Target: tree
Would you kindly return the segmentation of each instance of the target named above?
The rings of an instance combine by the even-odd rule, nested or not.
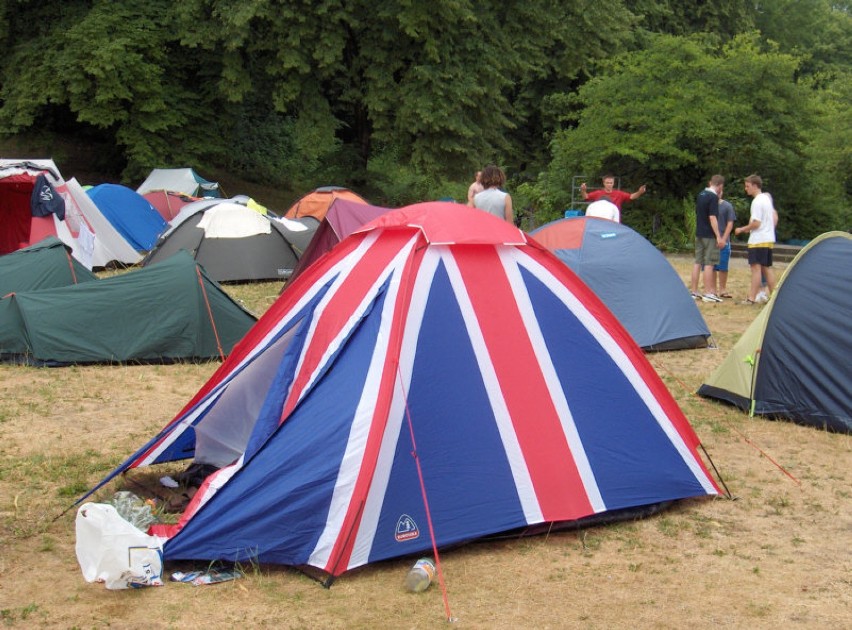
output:
[[[298,170],[304,179],[335,164],[352,179],[363,178],[369,161],[385,155],[398,156],[426,177],[467,174],[474,165],[541,152],[539,101],[548,90],[567,84],[591,67],[590,61],[616,50],[633,23],[620,0],[573,4],[544,0],[475,3],[465,0],[437,0],[429,4],[402,0],[285,0],[188,0],[178,3],[130,1],[46,2],[6,5],[10,23],[0,94],[0,130],[10,134],[40,124],[51,107],[69,111],[77,123],[95,126],[124,147],[129,173],[180,161],[224,161],[249,170],[266,150],[273,154],[263,165]],[[232,160],[235,146],[241,150],[240,160]],[[289,159],[291,150],[305,159]]]
[[[204,58],[191,60],[179,53],[180,35],[175,30],[169,3],[162,0],[132,0],[121,3],[103,2],[23,3],[7,9],[11,45],[3,66],[3,80],[0,92],[0,128],[7,133],[14,133],[39,124],[47,109],[61,107],[73,112],[77,124],[107,130],[117,145],[124,147],[126,159],[139,175],[152,166],[191,160],[197,163],[197,157],[215,155],[222,146],[208,139],[220,136],[215,132],[216,120],[205,106],[204,89],[198,82],[203,78]]]
[[[814,113],[811,90],[795,81],[798,59],[779,52],[755,33],[738,36],[720,48],[705,37],[656,36],[646,50],[622,55],[573,95],[553,97],[581,110],[577,116],[568,110],[568,121],[576,124],[559,132],[552,142],[553,162],[541,184],[553,195],[565,197],[570,175],[607,170],[650,182],[657,197],[688,198],[711,174],[719,171],[735,181],[755,171],[761,174],[783,209],[796,218],[808,202],[807,193],[792,181],[792,174],[802,172],[807,133],[813,128]],[[787,229],[805,230],[804,224],[795,219],[785,223]]]

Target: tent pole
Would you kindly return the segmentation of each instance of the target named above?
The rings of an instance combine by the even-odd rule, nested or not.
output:
[[[397,373],[405,404],[405,413],[410,435],[412,446],[411,454],[414,460],[417,472],[432,545],[436,568],[442,593],[443,602],[445,608],[446,620],[453,623],[455,620],[452,616],[447,593],[446,584],[444,578],[435,536],[421,465],[417,450],[410,410],[407,397],[407,393],[403,384],[398,362],[397,364]]]
[[[225,357],[214,319],[212,311],[199,267],[196,264],[196,270],[199,283],[204,298],[205,304],[214,334],[221,361],[225,361]]]
[[[714,462],[705,448],[703,443],[699,442],[699,446],[709,462],[710,462],[712,468],[717,477],[724,488],[727,498],[731,500],[735,500],[723,478],[717,468]]]

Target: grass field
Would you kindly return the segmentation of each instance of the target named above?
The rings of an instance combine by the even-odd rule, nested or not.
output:
[[[852,626],[852,486],[850,437],[781,422],[752,419],[734,409],[697,398],[694,393],[747,327],[759,309],[727,300],[721,304],[698,304],[719,348],[647,355],[689,418],[734,498],[686,501],[644,520],[527,538],[472,544],[442,554],[449,606],[459,628],[839,628]],[[112,591],[84,581],[75,558],[74,511],[62,511],[150,437],[183,406],[219,364],[198,365],[69,367],[52,370],[0,365],[0,621],[8,627],[103,628],[409,628],[440,627],[446,624],[441,590],[435,586],[420,595],[404,592],[403,580],[411,559],[387,561],[345,574],[328,590],[291,568],[250,566],[244,579],[205,588],[173,583],[155,589]],[[280,283],[227,286],[228,291],[259,315],[277,298]],[[748,272],[742,259],[734,259],[729,286],[739,299],[744,296]],[[671,258],[684,279],[691,265],[687,258]],[[166,573],[189,566],[167,564]]]

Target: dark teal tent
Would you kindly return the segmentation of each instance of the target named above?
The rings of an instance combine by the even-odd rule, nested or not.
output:
[[[47,237],[40,242],[6,255],[0,256],[0,297],[13,292],[24,292],[73,285],[97,280],[96,276],[74,259],[69,248],[56,237]]]
[[[257,320],[226,294],[186,252],[180,252],[161,263],[121,275],[84,284],[38,291],[16,293],[0,300],[0,357],[6,360],[46,365],[117,362],[169,362],[177,360],[204,360],[225,357]]]

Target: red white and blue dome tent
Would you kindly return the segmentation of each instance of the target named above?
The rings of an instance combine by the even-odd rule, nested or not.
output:
[[[602,303],[564,264],[507,222],[458,204],[431,201],[386,213],[351,235],[298,277],[237,346],[212,377],[164,429],[97,486],[131,468],[186,458],[221,467],[203,483],[176,525],[154,526],[152,532],[165,537],[164,558],[245,561],[316,567],[331,577],[368,563],[432,549],[431,530],[439,547],[534,524],[573,521],[593,514],[720,492],[698,454],[699,440],[677,404],[634,341]]]

